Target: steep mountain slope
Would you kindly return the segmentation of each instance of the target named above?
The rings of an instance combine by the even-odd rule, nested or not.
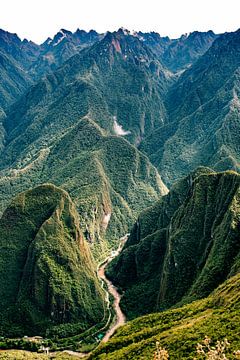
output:
[[[211,46],[214,41],[218,36],[211,31],[203,32],[194,31],[193,33],[183,35],[178,39],[172,40],[171,42],[161,57],[163,64],[169,69],[174,72],[180,71],[184,70],[191,65],[207,51]]]
[[[36,79],[42,76],[55,70],[67,60],[72,56],[76,54],[84,48],[92,45],[104,36],[100,34],[93,30],[86,32],[83,30],[77,29],[77,31],[73,33],[70,31],[62,29],[52,38],[54,39],[48,38],[40,47],[40,53],[38,57],[31,65],[29,69],[30,74]]]
[[[125,291],[121,301],[122,307],[129,318],[161,309],[165,309],[180,302],[187,302],[206,296],[229,276],[240,269],[239,257],[240,243],[239,239],[240,211],[240,176],[235,172],[215,173],[207,169],[199,169],[176,184],[161,200],[141,214],[121,254],[107,267],[107,274],[113,282]]]
[[[87,32],[78,29],[75,34],[63,29],[55,35],[54,39],[48,39],[41,46],[25,39],[22,42],[17,35],[0,29],[0,74],[1,78],[0,91],[0,107],[4,110],[21,96],[33,83],[46,74],[51,72],[61,65],[72,56],[77,53],[83,48],[91,45],[95,42],[101,39],[102,35],[100,35],[94,31]]]
[[[94,324],[102,319],[104,306],[104,296],[96,275],[93,262],[87,244],[84,240],[79,224],[79,216],[68,194],[59,188],[47,184],[35,188],[26,192],[19,194],[5,211],[0,221],[0,245],[1,249],[0,262],[1,285],[0,290],[0,299],[1,335],[21,335],[26,332],[32,334],[41,333],[52,326],[63,323],[81,322],[83,329]]]
[[[181,308],[153,314],[138,318],[119,329],[110,341],[98,347],[89,358],[92,359],[117,360],[137,359],[152,360],[156,349],[156,342],[159,341],[160,345],[168,350],[171,359],[175,359],[179,360],[196,358],[197,353],[196,348],[197,344],[202,342],[206,335],[212,339],[211,345],[215,345],[218,340],[223,341],[226,337],[230,343],[231,351],[226,350],[227,359],[236,359],[236,357],[232,354],[240,348],[240,323],[239,319],[240,305],[240,273],[228,280],[209,296],[205,299],[194,302]]]
[[[239,171],[239,146],[240,142],[239,133],[239,81],[240,31],[233,33],[227,33],[219,37],[208,51],[188,70],[183,74],[169,92],[167,106],[170,122],[153,132],[142,145],[141,149],[147,152],[153,162],[160,170],[167,184],[173,183],[174,181],[200,165],[210,166],[217,170],[235,169]]]
[[[44,147],[33,157],[30,152],[25,160],[16,167],[11,167],[2,171],[0,183],[1,199],[1,205],[3,209],[12,196],[37,184],[49,181],[66,189],[74,200],[81,215],[81,227],[87,239],[102,250],[97,252],[104,258],[107,245],[102,239],[106,237],[112,243],[128,232],[137,215],[142,209],[158,199],[160,195],[165,194],[167,190],[155,168],[150,163],[148,159],[124,139],[116,136],[107,136],[105,132],[89,118],[86,117],[78,121],[50,145]]]
[[[0,30],[0,75],[1,79],[0,86],[0,107],[4,110],[12,103],[21,96],[24,92],[32,83],[32,79],[27,70],[31,61],[32,61],[38,56],[39,50],[37,45],[33,43],[26,40],[21,41],[19,37],[15,34],[10,33],[1,29]]]
[[[57,136],[83,116],[88,115],[103,128],[112,133],[123,135],[134,143],[139,143],[144,135],[163,122],[166,116],[162,98],[162,94],[166,92],[169,81],[168,75],[149,49],[142,44],[137,38],[126,34],[120,29],[117,33],[108,33],[105,38],[91,47],[83,50],[66,62],[64,66],[51,75],[46,77],[35,86],[18,102],[8,112],[5,124],[8,135],[6,139],[8,144],[15,138],[14,146],[17,151],[19,146],[25,146],[25,152],[29,154],[29,146],[34,147],[36,141],[50,142],[52,137]],[[7,152],[12,154],[11,146]],[[38,135],[35,130],[41,128]],[[29,134],[26,139],[26,130]],[[36,147],[39,151],[39,143]]]
[[[31,83],[31,79],[26,73],[19,65],[16,61],[12,60],[7,56],[0,51],[0,75],[1,79],[0,86],[0,107],[2,110],[6,110],[8,106],[12,103],[29,87]]]

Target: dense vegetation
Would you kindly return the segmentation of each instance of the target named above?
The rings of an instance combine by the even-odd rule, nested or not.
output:
[[[94,243],[98,249],[97,251],[102,257],[106,256],[106,250],[109,246],[109,242],[113,243],[128,232],[138,213],[145,207],[149,205],[162,194],[166,193],[166,188],[155,168],[150,164],[149,160],[125,140],[116,136],[106,136],[103,130],[90,119],[86,117],[77,122],[60,137],[56,139],[50,148],[42,149],[36,158],[31,159],[31,154],[23,167],[4,171],[5,176],[0,179],[1,187],[2,206],[6,204],[13,195],[37,184],[45,182],[50,182],[62,187],[68,191],[75,202],[78,210],[81,215],[80,222],[85,237],[90,243]],[[107,243],[104,239],[108,239]]]
[[[105,258],[111,248],[117,247],[119,238],[133,229],[122,253],[107,268],[108,275],[123,292],[121,303],[128,320],[144,314],[180,306],[212,294],[207,298],[179,308],[137,319],[126,326],[105,346],[101,346],[90,355],[94,359],[152,359],[156,340],[169,349],[171,359],[193,359],[196,343],[208,335],[214,340],[228,337],[235,349],[239,348],[239,276],[232,277],[240,270],[240,198],[239,188],[240,178],[237,172],[224,170],[239,170],[240,135],[239,122],[239,79],[240,31],[217,36],[211,31],[205,33],[195,32],[173,40],[155,33],[130,32],[124,29],[103,34],[78,30],[74,33],[61,29],[54,37],[38,45],[26,40],[21,41],[17,35],[0,30],[0,213],[4,215],[0,220],[0,336],[20,336],[16,339],[3,339],[0,348],[12,347],[34,350],[35,345],[22,339],[23,335],[43,334],[53,340],[52,346],[54,350],[71,349],[86,351],[94,348],[97,340],[96,336],[105,324],[106,312],[103,292],[96,275],[96,262]],[[29,357],[28,353],[13,353],[9,356]],[[170,189],[169,193],[158,172],[157,167]],[[200,164],[215,169],[201,168],[195,170]],[[222,283],[222,287],[212,293]]]
[[[217,38],[211,47],[203,56],[181,75],[177,82],[170,88],[165,103],[169,120],[168,122],[154,131],[143,143],[141,147],[149,156],[152,161],[159,169],[167,185],[171,184],[176,180],[193,170],[199,165],[208,166],[219,171],[230,169],[239,170],[240,137],[239,120],[239,93],[240,89],[239,82],[240,30],[233,33],[227,33]]]
[[[0,296],[0,331],[2,336],[21,336],[25,334],[44,334],[47,329],[62,323],[81,323],[80,332],[92,325],[101,321],[104,315],[104,295],[96,276],[95,269],[88,245],[83,238],[79,224],[79,216],[68,194],[62,190],[52,185],[42,185],[26,192],[19,194],[5,211],[0,221],[0,244],[1,248],[0,261],[0,275],[1,279]]]
[[[144,316],[131,321],[126,325],[118,330],[117,332],[109,342],[100,346],[91,354],[90,359],[134,360],[141,359],[148,360],[153,360],[156,341],[159,341],[160,345],[168,350],[171,359],[192,359],[196,358],[196,345],[204,339],[206,335],[211,338],[214,344],[218,340],[223,340],[227,338],[231,344],[232,353],[240,348],[240,324],[239,320],[240,306],[240,275],[238,274],[228,280],[216,290],[210,296],[179,308]],[[235,359],[231,354],[228,359]]]
[[[240,268],[239,258],[240,252],[239,233],[240,217],[240,177],[237,173],[231,172],[215,173],[203,168],[196,171],[177,183],[166,196],[140,215],[122,252],[117,258],[112,261],[107,269],[107,273],[114,283],[122,288],[124,292],[121,302],[124,312],[131,318],[161,309],[165,309],[180,302],[187,302],[206,296],[229,276],[236,273]]]

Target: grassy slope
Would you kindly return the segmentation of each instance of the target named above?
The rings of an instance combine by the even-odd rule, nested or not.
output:
[[[117,331],[116,335],[106,344],[99,347],[90,357],[90,359],[114,359],[123,360],[131,359],[152,360],[155,348],[156,341],[160,341],[160,345],[167,348],[170,355],[170,359],[193,359],[196,354],[195,348],[198,342],[201,342],[207,334],[214,342],[227,338],[230,342],[232,351],[240,349],[240,274],[235,275],[237,276],[232,277],[223,284],[208,297],[202,300],[197,301],[179,308],[149,315],[135,319]],[[229,359],[234,358],[229,355]]]

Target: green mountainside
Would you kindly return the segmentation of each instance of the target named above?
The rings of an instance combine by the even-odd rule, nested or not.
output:
[[[195,32],[173,40],[155,33],[132,32],[121,28],[117,31],[99,34],[93,30],[73,32],[63,29],[39,46],[28,40],[20,40],[17,35],[0,30],[0,215],[0,336],[10,336],[62,334],[71,337],[56,340],[55,346],[67,346],[83,351],[93,349],[96,344],[96,333],[85,339],[81,338],[96,325],[100,330],[106,316],[106,294],[96,275],[97,265],[118,247],[119,239],[131,231],[122,251],[106,268],[106,274],[122,295],[120,304],[128,320],[150,313],[155,313],[129,322],[105,345],[100,345],[89,357],[95,359],[153,359],[156,339],[169,349],[171,358],[181,359],[194,358],[195,345],[208,334],[214,340],[229,337],[235,350],[239,345],[239,279],[240,261],[240,178],[239,174],[240,132],[239,124],[240,94],[240,31],[216,35],[211,31],[205,33]]]
[[[207,52],[182,75],[169,91],[165,104],[167,111],[169,122],[155,130],[141,145],[140,149],[147,153],[152,161],[159,169],[167,185],[171,184],[176,180],[190,172],[200,165],[209,166],[219,171],[230,169],[239,170],[239,146],[240,142],[239,133],[239,80],[240,30],[233,33],[227,33],[219,36]]]
[[[27,162],[17,167],[8,169],[3,172],[0,181],[1,201],[2,209],[6,206],[12,196],[35,185],[47,182],[52,182],[68,191],[75,202],[78,210],[81,215],[81,226],[86,239],[100,248],[98,252],[103,258],[109,245],[104,239],[112,243],[127,233],[141,210],[167,192],[156,169],[152,166],[147,157],[143,155],[123,138],[116,136],[107,136],[101,128],[86,116],[71,127],[50,146],[43,149],[32,159],[30,153]]]
[[[133,143],[140,143],[143,136],[164,122],[166,114],[162,99],[162,95],[166,93],[170,80],[169,74],[162,66],[151,51],[136,37],[126,34],[121,30],[114,33],[108,33],[101,41],[73,56],[61,67],[55,72],[47,76],[30,89],[26,95],[13,105],[9,110],[4,124],[7,132],[6,141],[6,162],[9,157],[8,153],[16,155],[11,148],[11,144],[14,140],[14,150],[22,153],[21,144],[27,154],[36,147],[38,152],[40,146],[39,142],[50,143],[54,136],[58,136],[82,117],[88,115],[100,126],[110,133],[124,136]],[[16,160],[11,158],[10,163]]]
[[[107,33],[103,39],[72,57],[55,72],[45,77],[32,87],[22,98],[9,108],[3,122],[4,136],[0,161],[1,177],[1,205],[2,211],[12,196],[33,186],[46,182],[51,182],[66,189],[74,200],[82,216],[82,226],[86,238],[92,243],[99,243],[100,248],[98,254],[104,255],[109,245],[109,241],[113,242],[128,232],[140,211],[164,194],[167,190],[155,168],[151,164],[147,157],[143,155],[125,139],[138,143],[142,134],[157,126],[165,115],[161,95],[165,92],[169,80],[164,69],[151,51],[137,37],[126,35],[121,29],[114,33]],[[108,242],[102,241],[106,238]]]
[[[43,44],[39,45],[25,39],[23,41],[16,35],[0,29],[0,74],[1,78],[0,87],[0,107],[4,110],[15,101],[36,81],[43,76],[55,70],[73,55],[77,53],[83,48],[91,45],[95,42],[101,39],[102,36],[94,31],[86,32],[78,29],[75,34],[63,29],[55,35],[53,39],[47,39]]]
[[[161,347],[165,348],[169,351],[170,360],[175,359],[177,360],[202,358],[197,356],[196,347],[207,336],[211,338],[213,344],[220,340],[227,338],[231,346],[231,350],[227,356],[228,359],[237,359],[232,354],[240,348],[240,274],[232,277],[215,290],[212,294],[203,300],[199,300],[179,308],[149,315],[137,318],[116,331],[118,332],[105,344],[100,345],[90,356],[89,359],[120,360],[150,360],[154,359],[154,353],[156,349],[156,342],[158,341]]]
[[[162,37],[157,33],[153,32],[147,33],[141,33],[143,32],[136,33],[140,40],[144,41],[145,44],[151,48],[151,49],[168,69],[173,72],[180,72],[184,70],[191,65],[209,49],[213,42],[218,36],[211,31],[205,32],[201,32],[195,31],[191,33],[182,35],[180,38],[174,39],[169,39],[169,37]]]
[[[24,333],[37,334],[41,333],[55,325],[63,323],[81,323],[82,330],[102,320],[104,310],[104,295],[97,278],[94,265],[88,245],[84,239],[79,223],[79,216],[73,203],[66,192],[52,185],[46,184],[20,194],[16,197],[5,211],[0,221],[0,275],[1,279],[0,296],[0,335],[23,335]]]
[[[215,173],[203,168],[196,171],[174,185],[168,195],[164,196],[153,206],[141,213],[121,254],[111,262],[107,270],[108,277],[124,291],[121,301],[122,309],[130,319],[140,315],[168,308],[180,302],[186,303],[206,296],[231,275],[240,270],[240,244],[239,240],[240,218],[240,176],[234,172]]]
[[[6,110],[9,104],[14,102],[31,84],[31,79],[18,65],[14,60],[8,59],[10,58],[0,51],[0,75],[1,79],[0,86],[0,109]]]

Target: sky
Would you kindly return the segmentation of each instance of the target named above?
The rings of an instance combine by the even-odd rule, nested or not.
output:
[[[163,36],[167,35],[172,38],[177,38],[182,34],[191,32],[196,30],[203,31],[212,30],[217,33],[237,30],[240,26],[240,0],[116,0],[1,0],[0,19],[0,28],[18,34],[21,39],[26,38],[40,44],[48,37],[52,37],[62,28],[72,31],[74,31],[78,28],[88,31],[92,29],[102,33],[116,30],[120,27],[138,31],[155,31],[159,33]]]

